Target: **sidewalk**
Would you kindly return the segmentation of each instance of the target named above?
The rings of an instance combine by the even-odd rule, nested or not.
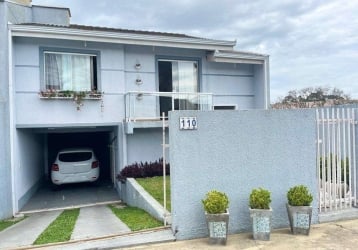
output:
[[[256,241],[252,239],[252,234],[248,233],[229,235],[226,246],[216,245],[209,245],[207,238],[158,244],[151,244],[119,249],[135,250],[143,249],[148,250],[168,250],[177,249],[181,250],[202,249],[223,249],[227,250],[236,249],[247,249],[254,250],[259,249],[278,250],[301,249],[328,249],[341,250],[358,249],[358,219],[354,220],[334,222],[322,224],[312,225],[309,236],[301,235],[292,235],[288,229],[274,230],[271,234],[271,241]]]
[[[124,226],[123,233],[110,235],[110,231],[99,229],[95,224],[103,220],[104,224],[110,225],[111,223],[103,217],[93,215],[87,217],[98,218],[90,223],[80,223],[79,234],[77,239],[64,243],[35,246],[31,246],[26,240],[32,241],[39,232],[38,228],[45,228],[50,222],[56,215],[52,212],[46,215],[42,213],[40,226],[27,222],[31,217],[0,233],[0,249],[42,249],[55,250],[59,249],[64,250],[93,249],[115,249],[140,250],[144,249],[149,250],[168,250],[177,249],[181,250],[202,249],[248,249],[252,250],[261,249],[276,249],[280,250],[293,249],[353,249],[358,249],[358,219],[346,221],[342,221],[313,225],[309,236],[301,235],[292,235],[288,229],[274,230],[271,234],[271,241],[253,241],[251,233],[245,233],[230,235],[226,246],[208,244],[208,238],[182,241],[175,241],[171,229],[160,228],[155,230],[132,233],[127,233]],[[90,227],[95,231],[82,234],[85,231],[89,230]],[[91,211],[85,211],[91,214]],[[96,211],[101,213],[104,211]],[[115,225],[115,230],[118,230]]]

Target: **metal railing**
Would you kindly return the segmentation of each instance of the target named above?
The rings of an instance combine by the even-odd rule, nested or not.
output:
[[[345,208],[349,208],[357,205],[357,178],[356,151],[355,147],[356,143],[356,127],[357,121],[355,116],[356,110],[351,108],[329,108],[325,109],[317,109],[316,113],[317,129],[317,171],[319,191],[319,212],[326,212],[336,210],[341,210]]]
[[[125,93],[125,99],[126,111],[125,116],[127,122],[133,121],[154,120],[160,120],[161,113],[163,112],[167,113],[168,111],[177,110],[212,110],[212,94],[208,93],[170,92],[152,92],[133,91]]]

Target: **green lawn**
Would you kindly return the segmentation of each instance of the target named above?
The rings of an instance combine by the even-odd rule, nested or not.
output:
[[[70,210],[66,210],[61,213],[42,233],[39,237],[35,240],[34,245],[46,244],[48,243],[63,242],[70,240],[75,224],[79,214],[80,209],[72,209]]]
[[[0,231],[1,231],[19,222],[24,219],[25,219],[25,217],[20,219],[16,219],[4,220],[0,221]]]
[[[163,193],[164,193],[163,188],[163,177],[161,176],[156,176],[158,177],[144,178],[137,178],[136,180],[146,191],[152,195],[154,199],[155,199],[161,204],[164,206],[164,202]],[[171,211],[171,198],[170,193],[171,195],[170,188],[170,176],[166,176],[166,207],[168,211]]]
[[[153,228],[163,226],[162,222],[157,220],[150,215],[145,211],[139,208],[127,206],[128,207],[117,207],[113,205],[109,205],[109,206],[113,213],[129,227],[132,231],[136,231],[140,230]]]

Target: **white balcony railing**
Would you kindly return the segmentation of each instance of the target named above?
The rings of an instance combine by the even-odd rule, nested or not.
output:
[[[135,121],[151,121],[151,120],[155,121],[160,119],[162,112],[166,112],[173,110],[212,110],[212,93],[195,93],[153,92],[143,92],[133,91],[125,94],[126,112],[126,122]]]

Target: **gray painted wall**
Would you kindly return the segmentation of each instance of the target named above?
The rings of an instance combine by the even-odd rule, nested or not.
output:
[[[7,11],[6,2],[0,2],[0,47],[1,45],[0,54],[0,115],[1,119],[0,126],[0,136],[1,140],[0,147],[0,171],[1,175],[0,182],[0,219],[8,217],[12,215],[11,186],[11,175],[10,154],[9,115],[9,104],[8,106],[9,89],[8,82],[9,84],[8,71],[9,67],[8,62],[8,44],[7,21]]]
[[[17,138],[17,146],[15,150],[17,156],[14,163],[15,171],[15,182],[17,183],[15,192],[17,201],[19,200],[17,205],[20,210],[34,193],[38,187],[41,182],[44,181],[45,170],[45,166],[48,164],[44,162],[45,158],[44,138],[44,134],[33,133],[33,131],[29,129],[18,129],[16,134]]]
[[[162,152],[162,128],[152,128],[150,129],[135,129],[133,134],[127,136],[127,140],[128,164],[131,164],[135,162],[155,161],[162,157],[163,153]],[[168,143],[168,129],[166,132],[166,140]],[[168,155],[166,155],[166,159],[168,159]]]
[[[314,197],[318,197],[316,178],[315,110],[253,110],[249,111],[180,112],[171,112],[169,124],[171,171],[172,211],[173,230],[178,230],[177,239],[186,239],[207,236],[207,231],[203,208],[201,202],[207,192],[213,189],[220,190],[228,194],[230,201],[230,214],[229,233],[235,233],[250,230],[251,226],[248,208],[248,197],[253,188],[261,187],[269,189],[272,194],[273,228],[288,227],[288,220],[285,206],[287,190],[292,186],[298,184],[303,184],[309,187]],[[179,131],[179,120],[181,116],[197,116],[198,129],[189,131]],[[313,203],[314,210],[313,223],[316,223],[318,219],[316,202]]]
[[[147,46],[133,46],[111,45],[100,43],[84,43],[80,41],[66,41],[42,39],[14,38],[14,67],[16,98],[16,124],[22,126],[51,124],[93,123],[94,120],[101,123],[122,122],[125,116],[124,96],[127,91],[158,91],[156,71],[156,57],[187,58],[199,59],[202,63],[201,92],[211,92],[215,95],[214,100],[214,105],[223,104],[235,104],[241,109],[263,108],[265,106],[254,103],[256,98],[262,98],[260,87],[255,93],[257,81],[255,80],[253,66],[237,64],[206,62],[205,51],[182,49],[154,48]],[[104,108],[102,113],[100,101],[85,101],[81,112],[76,112],[74,103],[70,101],[58,100],[41,100],[37,94],[41,89],[40,65],[42,60],[39,51],[41,47],[54,48],[65,48],[69,50],[82,50],[100,52],[100,80],[99,84],[100,90],[104,92],[104,98],[103,102]],[[153,116],[159,116],[159,110],[156,97],[151,99],[135,100],[137,107],[142,107],[142,115]],[[139,75],[144,84],[138,86],[134,82]],[[136,70],[134,66],[138,61],[142,66],[140,70]],[[34,117],[31,112],[25,110],[38,110]],[[50,111],[53,115],[51,117],[47,115]]]
[[[32,22],[37,23],[43,23],[59,25],[69,25],[70,21],[70,14],[68,9],[64,8],[54,8],[42,6],[32,6]]]
[[[0,44],[1,48],[0,53],[0,80],[0,116],[2,121],[0,124],[0,137],[2,141],[0,145],[0,170],[1,174],[0,183],[0,219],[9,217],[13,214],[12,207],[11,169],[10,148],[10,130],[9,97],[9,65],[9,56],[8,31],[7,26],[8,22],[13,23],[31,22],[40,18],[43,22],[60,24],[59,18],[61,20],[64,16],[60,17],[60,13],[67,12],[67,17],[66,21],[69,21],[68,11],[63,9],[54,9],[51,13],[51,15],[44,15],[40,7],[36,8],[36,13],[33,13],[31,7],[6,1],[0,1]],[[33,114],[34,109],[30,108],[22,111],[23,112],[29,112]],[[29,75],[23,75],[29,79]],[[66,24],[63,21],[62,24]]]

